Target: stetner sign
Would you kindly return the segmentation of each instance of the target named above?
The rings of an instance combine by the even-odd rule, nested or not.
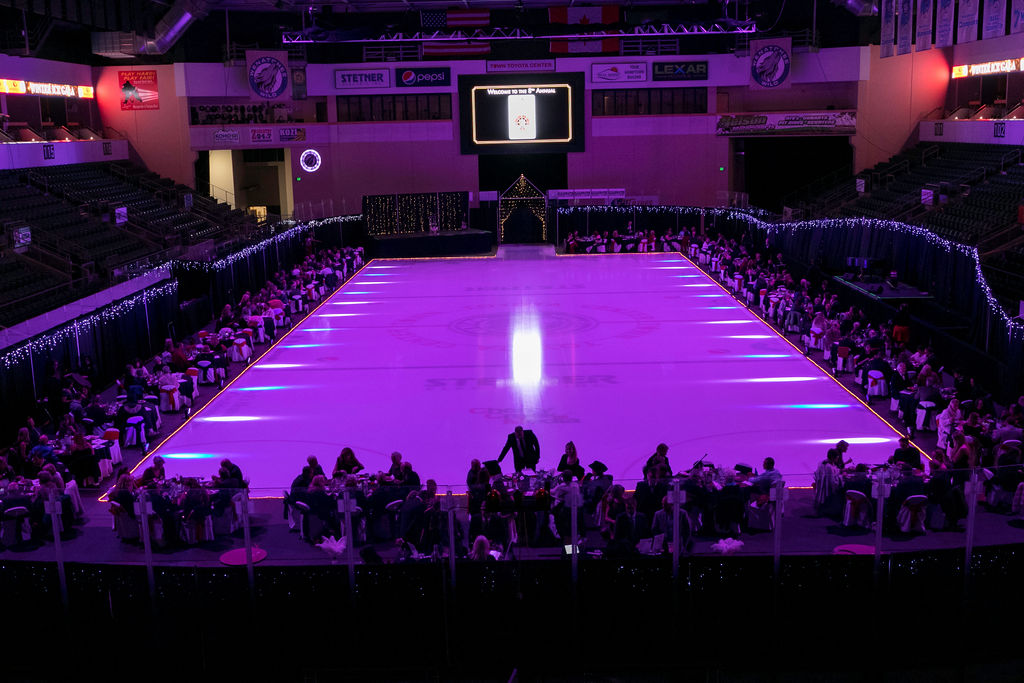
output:
[[[374,88],[386,88],[390,86],[389,69],[368,69],[364,70],[335,70],[335,89]]]

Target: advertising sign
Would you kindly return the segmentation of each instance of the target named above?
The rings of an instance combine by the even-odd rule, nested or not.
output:
[[[159,97],[157,83],[157,72],[153,70],[118,71],[118,81],[121,93],[121,110],[126,111],[149,110],[159,110]]]
[[[536,59],[534,60],[498,61],[488,60],[486,64],[486,71],[489,73],[516,73],[539,72],[551,72],[555,71],[555,59]]]
[[[794,135],[853,135],[856,131],[856,111],[825,111],[820,112],[740,114],[720,115],[717,120],[716,136],[771,136]]]
[[[335,89],[378,88],[387,88],[390,84],[389,69],[363,69],[359,70],[339,69],[334,71],[335,79]]]
[[[416,67],[412,68],[395,68],[395,86],[400,87],[446,87],[451,85],[451,71],[449,67]]]
[[[596,63],[591,65],[591,81],[595,83],[604,82],[618,83],[623,82],[643,82],[648,80],[647,63],[640,62],[638,63]]]
[[[273,130],[269,128],[253,128],[250,130],[251,136],[251,143],[262,143],[273,142]]]
[[[661,81],[708,80],[708,61],[686,61],[684,62],[654,62],[652,65],[653,81]]]
[[[299,127],[283,127],[279,129],[279,142],[285,142],[306,141],[306,129]]]
[[[240,143],[240,136],[238,130],[216,130],[213,135],[214,142],[223,144],[232,143]]]

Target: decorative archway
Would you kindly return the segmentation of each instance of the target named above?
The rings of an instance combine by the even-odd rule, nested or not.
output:
[[[499,243],[504,243],[505,233],[505,223],[519,208],[525,207],[540,221],[542,230],[542,240],[547,242],[547,201],[543,192],[521,174],[517,180],[499,196],[498,207],[499,231]]]

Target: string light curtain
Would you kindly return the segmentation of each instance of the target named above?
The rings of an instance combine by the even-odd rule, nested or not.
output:
[[[439,193],[419,193],[363,196],[362,200],[363,212],[366,219],[368,234],[380,236],[387,235],[458,231],[468,227],[469,192],[443,192]]]

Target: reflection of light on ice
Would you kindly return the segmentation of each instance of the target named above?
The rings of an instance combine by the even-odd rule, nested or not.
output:
[[[531,307],[518,310],[513,318],[511,326],[511,341],[512,387],[521,401],[523,412],[528,416],[537,411],[543,379],[543,344],[538,315]]]

